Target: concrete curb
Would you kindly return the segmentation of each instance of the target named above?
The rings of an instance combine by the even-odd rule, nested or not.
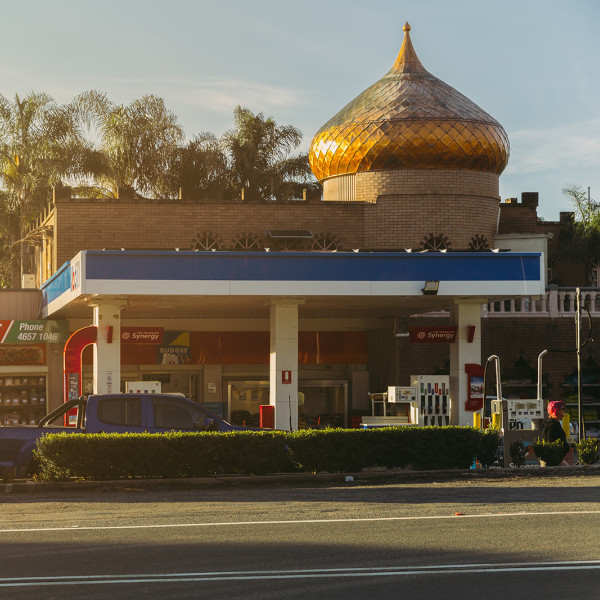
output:
[[[467,478],[490,479],[521,479],[551,477],[591,476],[600,474],[600,463],[589,466],[568,466],[512,469],[508,468],[497,469],[418,471],[395,469],[364,471],[357,473],[287,473],[255,476],[251,475],[221,475],[202,478],[178,479],[140,479],[105,481],[84,481],[50,482],[18,481],[11,483],[0,484],[0,495],[11,494],[36,494],[52,492],[64,492],[166,490],[196,490],[245,486],[294,485],[316,485],[333,484],[356,485],[372,483],[405,483],[447,481],[452,479],[463,480]]]

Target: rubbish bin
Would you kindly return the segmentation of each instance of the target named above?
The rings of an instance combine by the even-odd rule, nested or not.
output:
[[[267,428],[274,429],[274,405],[259,405],[259,424],[260,428]]]

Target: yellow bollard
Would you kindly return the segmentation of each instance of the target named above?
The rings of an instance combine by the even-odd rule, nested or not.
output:
[[[482,424],[481,421],[481,413],[479,412],[474,412],[473,415],[473,427],[479,429],[481,429]]]
[[[562,421],[562,427],[567,437],[568,441],[570,437],[570,415],[568,414],[564,414]]]
[[[500,413],[494,413],[493,412],[492,417],[491,425],[493,429],[499,429],[500,427]]]

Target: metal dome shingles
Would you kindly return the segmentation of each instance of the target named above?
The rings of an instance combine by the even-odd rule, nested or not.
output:
[[[508,161],[509,151],[508,137],[500,124],[469,99],[425,70],[415,52],[409,35],[410,27],[406,24],[404,42],[393,68],[387,74],[352,101],[324,125],[312,141],[309,157],[312,169],[319,180],[332,176],[376,169],[425,168],[467,169],[502,173]]]

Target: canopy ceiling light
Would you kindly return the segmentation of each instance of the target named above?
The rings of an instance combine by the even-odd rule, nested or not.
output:
[[[293,230],[266,230],[265,232],[266,236],[275,239],[314,239],[314,234],[309,230]]]
[[[438,294],[439,286],[440,281],[426,281],[424,287],[422,290],[423,295],[436,295]]]

